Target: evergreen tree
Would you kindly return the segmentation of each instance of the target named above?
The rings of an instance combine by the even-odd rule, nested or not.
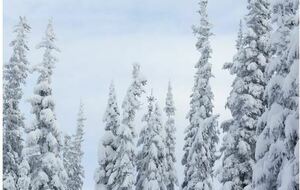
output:
[[[287,1],[281,0],[273,3],[272,21],[274,25],[271,38],[271,45],[272,55],[269,63],[266,68],[266,74],[268,81],[264,94],[267,102],[267,108],[259,120],[257,130],[258,135],[255,153],[256,162],[254,166],[253,183],[254,190],[269,190],[273,189],[288,190],[294,190],[299,189],[299,155],[298,151],[299,147],[299,117],[298,113],[299,85],[299,50],[298,45],[299,41],[298,33],[299,27],[298,8],[299,4],[298,0]]]
[[[265,80],[264,73],[266,64],[269,57],[268,38],[270,29],[269,22],[269,4],[267,0],[248,0],[248,13],[246,17],[246,30],[242,36],[240,30],[237,43],[237,53],[234,57],[232,63],[223,65],[225,69],[229,69],[231,74],[236,76],[232,85],[232,89],[226,105],[230,110],[233,118],[223,123],[222,127],[225,134],[223,145],[223,149],[222,172],[220,176],[220,180],[223,185],[223,189],[234,190],[250,189],[252,178],[252,167],[255,161],[254,156],[256,140],[255,133],[258,119],[264,110],[265,105],[263,95],[265,84]]]
[[[19,105],[21,99],[23,94],[22,89],[22,85],[24,85],[28,74],[28,61],[26,55],[29,49],[27,45],[27,35],[30,31],[30,26],[28,25],[25,17],[20,17],[19,23],[15,26],[14,33],[16,33],[16,38],[9,44],[13,49],[12,57],[11,55],[8,63],[4,65],[3,71],[3,75],[4,79],[3,84],[4,91],[3,96],[3,155],[3,185],[4,189],[12,190],[19,189],[16,185],[18,180],[19,175],[23,175],[18,172],[18,167],[22,161],[22,157],[23,141],[22,134],[24,127],[24,119],[23,115],[20,110]]]
[[[72,165],[73,165],[74,153],[72,149],[72,145],[73,145],[72,139],[70,135],[65,135],[64,138],[63,155],[63,164],[68,178],[67,179],[66,185],[66,189],[70,189],[72,183],[71,178],[71,177],[74,172]]]
[[[166,183],[166,170],[167,168],[166,159],[163,128],[161,118],[161,114],[158,105],[153,106],[153,103],[155,100],[152,94],[148,99],[148,109],[147,113],[143,117],[142,121],[146,122],[146,124],[142,130],[141,129],[140,137],[138,141],[138,146],[141,146],[141,149],[137,156],[137,173],[138,171],[136,186],[136,190],[167,190]]]
[[[176,130],[174,119],[175,111],[175,109],[173,97],[171,83],[169,82],[168,90],[164,110],[167,116],[167,120],[165,125],[166,137],[165,138],[167,168],[166,167],[167,183],[167,190],[175,190],[175,189],[178,185],[178,180],[175,166],[176,158],[175,152],[176,140],[175,134]]]
[[[65,134],[65,138],[63,154],[63,161],[66,172],[68,177],[67,182],[66,189],[69,190],[80,190],[82,189],[84,174],[83,166],[81,165],[82,155],[83,157],[82,146],[84,132],[83,127],[84,129],[84,122],[86,119],[84,115],[83,107],[83,103],[81,101],[80,106],[77,122],[77,129],[76,134],[71,136]]]
[[[222,164],[219,173],[220,182],[224,183],[223,184],[223,188],[226,189],[231,189],[232,182],[230,180],[234,179],[238,173],[235,173],[235,164],[238,164],[238,158],[233,156],[234,152],[238,152],[238,148],[236,139],[238,138],[239,133],[237,130],[238,126],[233,123],[234,119],[230,119],[226,121],[225,121],[220,125],[223,130],[224,135],[221,149],[219,150],[223,153]],[[243,37],[242,22],[240,22],[237,41],[236,42],[236,46],[237,52],[233,59],[233,62],[227,63],[226,62],[223,68],[225,69],[229,69],[234,66],[233,65],[234,63],[238,63],[239,61],[242,50],[241,51],[243,41]],[[241,79],[237,77],[236,76],[235,81],[239,81]],[[235,74],[232,71],[231,74]]]
[[[140,67],[138,64],[134,64],[133,69],[133,81],[128,90],[122,105],[123,111],[123,115],[122,124],[117,132],[117,145],[118,145],[114,159],[114,164],[111,175],[109,177],[108,181],[108,185],[114,190],[131,190],[134,188],[135,180],[135,166],[136,152],[134,142],[135,136],[136,136],[133,123],[135,118],[136,112],[140,107],[141,104],[139,99],[144,92],[144,86],[146,85],[146,81],[140,74]]]
[[[117,131],[119,130],[120,126],[120,114],[117,102],[114,84],[112,82],[109,89],[109,96],[105,114],[104,115],[103,121],[105,122],[105,133],[103,141],[101,145],[99,145],[104,147],[104,151],[99,148],[99,167],[96,171],[95,176],[96,185],[99,190],[103,187],[100,186],[106,186],[107,190],[111,188],[107,186],[108,180],[112,172],[112,171],[114,164],[114,159],[116,155],[116,151],[118,147],[117,141]]]
[[[211,65],[209,62],[210,55],[212,51],[209,42],[209,37],[212,35],[210,31],[211,26],[208,21],[207,10],[207,0],[200,0],[199,4],[200,8],[198,12],[200,15],[200,27],[194,27],[194,32],[197,36],[198,40],[196,46],[201,55],[200,59],[195,67],[197,70],[192,94],[190,104],[190,110],[187,116],[189,124],[185,132],[184,156],[181,163],[184,165],[184,171],[185,177],[182,186],[182,190],[205,190],[212,189],[213,166],[216,159],[216,145],[218,141],[217,130],[217,116],[213,115],[213,107],[212,102],[213,98],[213,94],[209,85],[209,81],[212,76],[211,71]]]
[[[84,127],[85,123],[84,123],[86,119],[84,113],[84,105],[81,101],[80,103],[80,106],[78,114],[77,123],[77,128],[76,133],[73,138],[74,140],[73,146],[73,150],[75,153],[75,157],[73,158],[74,166],[74,173],[71,179],[72,180],[72,184],[71,189],[74,190],[81,190],[83,185],[84,173],[84,169],[82,165],[82,159],[84,152],[83,154],[82,148],[82,144],[84,140],[83,138],[84,132]]]
[[[53,54],[53,51],[59,51],[55,44],[56,38],[52,26],[52,22],[50,21],[47,27],[45,35],[41,43],[38,44],[37,49],[44,48],[45,50],[43,57],[43,60],[35,69],[39,74],[36,86],[34,90],[34,94],[30,101],[32,106],[32,112],[35,116],[35,119],[32,125],[27,129],[28,135],[26,146],[26,152],[29,161],[31,178],[30,188],[31,190],[50,189],[65,190],[66,172],[63,165],[62,152],[62,146],[63,144],[60,132],[57,125],[56,117],[54,112],[55,104],[52,97],[51,78],[53,71],[54,65],[57,59]]]
[[[30,170],[30,167],[26,156],[23,156],[22,161],[19,166],[18,168],[19,176],[17,183],[17,185],[18,189],[23,190],[29,190],[30,180],[29,174]]]

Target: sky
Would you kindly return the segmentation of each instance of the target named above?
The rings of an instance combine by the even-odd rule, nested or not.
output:
[[[184,131],[188,124],[186,117],[189,109],[189,100],[193,85],[195,70],[194,66],[200,57],[199,52],[195,49],[196,38],[193,34],[191,27],[199,23],[198,6],[197,1],[175,0],[147,0],[143,1],[137,0],[76,0],[38,0],[4,0],[4,63],[8,60],[13,50],[9,47],[9,42],[14,39],[13,27],[18,21],[19,16],[26,16],[32,29],[28,37],[29,47],[28,60],[32,66],[42,61],[42,51],[35,48],[37,43],[42,39],[49,19],[53,19],[54,29],[58,39],[57,44],[61,51],[56,54],[59,60],[54,71],[53,80],[53,97],[56,103],[55,111],[61,131],[65,134],[75,134],[77,116],[80,99],[85,105],[86,124],[83,147],[84,155],[83,163],[85,171],[84,190],[94,189],[94,182],[93,177],[97,164],[98,146],[104,134],[104,125],[102,121],[107,101],[109,84],[113,80],[115,84],[119,107],[131,82],[132,63],[140,62],[142,74],[148,79],[147,91],[141,100],[143,104],[137,115],[135,123],[136,131],[140,130],[143,125],[141,118],[146,110],[146,98],[152,88],[161,108],[163,108],[166,96],[168,81],[171,81],[176,109],[176,137],[177,173],[181,183],[183,176],[183,169],[181,165]],[[214,77],[211,81],[211,85],[214,95],[214,113],[220,115],[219,123],[231,117],[229,110],[225,109],[226,100],[229,95],[233,78],[228,71],[222,69],[223,63],[231,61],[235,51],[235,42],[239,23],[246,13],[246,0],[209,0],[208,13],[214,35],[210,38],[213,51],[211,60]],[[21,108],[26,117],[26,125],[30,125],[32,121],[31,107],[27,100],[32,96],[37,74],[31,74],[28,78],[21,104]]]

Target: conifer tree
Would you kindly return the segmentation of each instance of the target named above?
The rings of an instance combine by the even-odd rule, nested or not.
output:
[[[84,169],[82,165],[82,158],[84,154],[82,148],[82,144],[84,140],[83,135],[84,135],[84,131],[85,121],[86,120],[84,112],[84,105],[81,101],[80,104],[77,121],[77,129],[75,134],[73,138],[74,140],[73,148],[75,153],[76,153],[75,157],[73,158],[74,164],[74,173],[72,179],[72,190],[81,190],[83,185],[84,175]]]
[[[166,135],[165,139],[166,149],[166,156],[167,166],[166,170],[167,180],[166,185],[167,183],[167,190],[175,190],[175,189],[178,185],[178,180],[175,166],[176,160],[175,150],[176,144],[176,139],[175,134],[176,130],[174,118],[175,113],[175,109],[172,91],[171,83],[169,82],[168,90],[164,110],[167,116],[167,120],[165,126]]]
[[[163,132],[163,128],[161,118],[161,114],[158,105],[153,106],[155,99],[152,94],[148,98],[148,108],[147,112],[142,119],[146,124],[141,131],[140,136],[138,142],[138,146],[141,146],[141,149],[137,156],[137,173],[138,171],[136,186],[136,190],[166,190],[167,186],[166,171],[167,167],[165,150],[165,146]]]
[[[106,184],[108,184],[108,180],[112,172],[112,171],[114,164],[114,160],[116,155],[116,151],[118,147],[117,140],[117,131],[119,130],[120,126],[120,114],[116,96],[115,89],[113,82],[112,82],[109,89],[109,96],[107,105],[103,120],[105,123],[105,133],[103,141],[101,145],[100,146],[104,147],[104,152],[100,147],[98,151],[102,150],[99,153],[99,169],[98,167],[96,171],[94,176],[96,183],[96,187],[100,190],[104,185],[107,189],[112,189]]]
[[[299,109],[298,105],[299,93],[299,50],[298,45],[299,41],[298,33],[299,27],[298,8],[299,4],[298,0],[286,1],[281,1],[273,2],[272,13],[273,28],[270,45],[271,44],[272,55],[269,63],[266,68],[266,74],[268,81],[264,94],[267,104],[267,108],[261,117],[258,122],[257,133],[258,134],[255,152],[256,162],[253,169],[253,189],[258,190],[269,190],[273,189],[288,190],[294,190],[299,189],[299,149]]]
[[[201,56],[195,67],[197,70],[192,94],[190,104],[190,110],[187,116],[189,124],[185,132],[184,156],[181,163],[184,165],[184,180],[182,186],[182,190],[205,190],[212,189],[213,181],[212,183],[213,173],[213,166],[216,159],[216,145],[218,141],[217,130],[217,116],[213,114],[213,104],[212,106],[213,95],[209,83],[210,78],[212,77],[211,68],[211,63],[208,62],[212,51],[210,47],[209,38],[212,34],[210,31],[211,26],[208,21],[207,10],[207,0],[200,0],[199,3],[200,8],[198,12],[200,15],[200,23],[199,27],[194,27],[194,32],[197,36],[198,40],[196,44],[197,50],[200,52]]]
[[[57,124],[56,116],[54,112],[55,104],[52,95],[51,79],[52,77],[54,65],[57,59],[53,54],[54,51],[59,51],[55,44],[56,37],[53,31],[52,22],[50,21],[48,25],[42,42],[37,45],[38,49],[43,48],[45,49],[43,57],[43,60],[35,69],[39,74],[33,96],[30,101],[32,106],[32,112],[35,117],[33,124],[27,129],[28,135],[26,143],[26,152],[29,161],[31,178],[30,189],[32,190],[49,189],[64,190],[67,175],[63,165],[62,150],[63,143],[61,138],[61,134]]]
[[[23,154],[22,162],[20,164],[18,168],[19,176],[17,183],[17,186],[19,190],[29,190],[30,180],[29,174],[30,172],[30,168],[27,157]]]
[[[221,183],[223,183],[223,184],[222,188],[227,189],[232,189],[232,181],[237,177],[238,173],[235,173],[235,165],[239,162],[237,157],[234,157],[233,154],[238,151],[237,141],[234,139],[238,139],[239,133],[237,130],[238,126],[234,124],[234,119],[230,119],[226,121],[225,121],[220,125],[223,130],[224,135],[222,144],[221,151],[223,154],[222,165],[219,172],[219,178]],[[236,42],[236,46],[237,52],[233,59],[233,62],[227,63],[225,63],[223,68],[225,69],[229,69],[234,66],[233,65],[234,63],[238,63],[241,55],[242,49],[241,51],[243,41],[243,37],[242,22],[240,22],[237,41]],[[236,76],[235,81],[239,81],[241,79],[237,77]],[[232,71],[231,74],[235,74]]]
[[[222,127],[225,134],[223,144],[223,149],[222,172],[220,176],[220,180],[223,185],[223,189],[228,190],[234,190],[251,189],[252,173],[252,167],[255,161],[254,155],[256,142],[256,132],[257,121],[263,112],[265,107],[265,102],[263,96],[265,85],[264,71],[269,58],[269,50],[268,43],[270,28],[269,21],[270,17],[269,10],[269,2],[266,0],[248,0],[248,13],[245,20],[245,31],[242,36],[239,31],[237,46],[237,52],[233,59],[232,63],[223,65],[225,69],[229,69],[231,74],[236,76],[232,85],[232,89],[226,105],[231,110],[232,119],[223,123]]]
[[[81,163],[83,154],[82,147],[83,138],[84,132],[84,122],[86,119],[84,115],[83,104],[81,101],[77,120],[77,129],[75,135],[70,136],[65,134],[65,138],[63,152],[63,161],[64,165],[68,178],[66,184],[66,189],[69,190],[81,190],[83,185],[84,172],[83,167]]]
[[[64,138],[63,155],[63,164],[67,175],[66,190],[69,189],[70,189],[72,181],[71,182],[71,177],[74,172],[72,165],[73,165],[73,160],[75,155],[72,149],[72,143],[73,145],[72,138],[70,135],[65,135]]]
[[[123,113],[123,118],[119,129],[117,132],[117,145],[118,145],[114,159],[114,164],[111,175],[109,177],[108,181],[108,185],[114,190],[130,190],[134,189],[135,179],[136,160],[135,139],[136,135],[133,123],[136,115],[136,111],[140,108],[141,103],[139,99],[140,99],[141,95],[145,92],[144,87],[146,84],[146,80],[141,76],[140,71],[140,65],[134,63],[133,68],[133,81],[128,90],[122,105]]]
[[[18,179],[22,172],[19,173],[18,168],[22,161],[23,139],[22,134],[24,127],[24,118],[19,107],[20,102],[23,94],[21,86],[25,84],[28,73],[28,67],[29,63],[27,59],[27,53],[29,49],[27,43],[27,35],[30,31],[30,26],[28,25],[25,17],[20,17],[19,23],[15,26],[14,33],[16,34],[16,38],[9,44],[13,49],[12,57],[11,55],[8,63],[4,65],[3,72],[3,78],[4,76],[3,85],[4,90],[3,97],[3,185],[4,189],[11,190],[20,189],[15,185],[18,183]]]

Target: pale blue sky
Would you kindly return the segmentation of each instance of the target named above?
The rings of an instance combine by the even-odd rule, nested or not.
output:
[[[185,117],[189,107],[189,97],[193,85],[194,65],[198,61],[199,55],[195,48],[196,38],[192,35],[191,25],[196,24],[199,18],[197,12],[197,1],[175,0],[148,0],[144,1],[136,0],[125,0],[121,1],[113,0],[50,0],[4,0],[4,61],[7,61],[11,53],[11,49],[7,44],[13,39],[12,30],[13,25],[18,22],[18,16],[26,16],[32,29],[28,39],[30,50],[28,57],[31,64],[36,64],[41,61],[42,52],[35,49],[35,45],[42,39],[49,18],[53,19],[54,27],[58,40],[57,45],[61,48],[61,53],[57,54],[59,58],[53,78],[54,98],[56,102],[56,112],[61,130],[65,133],[74,133],[76,125],[76,117],[78,110],[80,97],[84,101],[87,119],[84,147],[84,161],[85,173],[84,190],[92,190],[94,186],[93,176],[97,163],[97,151],[98,143],[103,134],[103,127],[102,118],[106,105],[109,82],[114,79],[117,90],[117,96],[120,106],[131,78],[132,62],[139,62],[143,73],[149,81],[147,89],[153,88],[161,106],[163,108],[168,80],[172,80],[173,86],[175,103],[177,108],[176,118],[177,134],[178,175],[181,181],[183,174],[181,162],[183,142],[183,132],[188,123]],[[244,16],[246,8],[246,0],[210,0],[208,5],[210,21],[213,25],[213,30],[212,44],[213,52],[211,60],[215,77],[211,82],[212,88],[215,95],[215,113],[221,114],[220,121],[230,117],[230,113],[224,107],[226,99],[229,94],[232,78],[227,71],[222,70],[222,65],[232,59],[239,20]],[[21,106],[27,117],[26,123],[30,124],[31,119],[30,106],[26,101],[32,94],[36,76],[31,75],[25,88],[24,100]],[[146,106],[143,106],[138,115],[136,123],[136,131],[141,128],[141,116],[144,112]]]

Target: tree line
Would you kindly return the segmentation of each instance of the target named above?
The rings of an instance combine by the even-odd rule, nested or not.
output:
[[[213,113],[213,93],[210,86],[210,80],[213,76],[211,63],[212,49],[210,45],[211,27],[207,12],[208,0],[199,0],[199,23],[192,28],[197,39],[196,48],[201,56],[195,66],[194,85],[190,100],[190,108],[186,118],[189,123],[185,131],[182,164],[184,168],[184,179],[180,185],[175,167],[176,159],[175,153],[176,143],[175,109],[171,83],[169,84],[163,112],[168,117],[164,124],[162,120],[162,112],[152,92],[147,96],[147,110],[142,119],[143,127],[138,136],[135,130],[134,122],[141,105],[141,97],[145,92],[147,81],[141,73],[139,64],[133,64],[132,80],[121,106],[122,114],[118,106],[114,83],[110,85],[107,105],[103,119],[105,126],[105,134],[100,147],[98,163],[94,177],[96,189],[119,190],[172,190],[180,188],[184,190],[212,190],[217,180],[221,183],[223,190],[276,190],[299,190],[299,115],[298,111],[299,89],[299,35],[298,0],[248,0],[247,13],[241,21],[236,42],[236,52],[231,63],[224,63],[224,69],[229,70],[234,77],[231,91],[225,106],[230,110],[232,118],[218,124],[218,114]],[[82,102],[78,113],[76,133],[71,136],[67,135],[63,137],[57,125],[55,113],[55,102],[52,97],[51,79],[56,58],[53,52],[60,52],[55,43],[56,38],[50,20],[44,37],[37,47],[44,50],[42,63],[29,70],[29,63],[26,56],[28,52],[27,35],[31,28],[24,17],[20,17],[20,21],[15,27],[16,38],[11,43],[13,53],[8,63],[4,65],[3,124],[3,172],[4,190],[34,190],[49,189],[62,190],[66,189],[75,190],[82,189],[84,174],[84,170],[81,164],[85,116]],[[24,117],[19,107],[22,96],[22,88],[31,70],[39,74],[33,95],[30,101],[34,118],[32,125],[25,126]],[[216,160],[221,160],[221,166],[215,170]],[[221,141],[221,148],[217,151],[217,145]],[[221,134],[225,135],[220,139]]]

